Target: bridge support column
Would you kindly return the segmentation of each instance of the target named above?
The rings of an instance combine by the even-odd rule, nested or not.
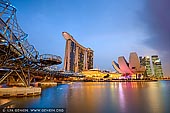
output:
[[[30,86],[30,70],[28,68],[28,86]]]

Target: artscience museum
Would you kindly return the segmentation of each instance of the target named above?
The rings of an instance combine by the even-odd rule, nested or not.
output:
[[[145,66],[142,66],[140,63],[139,57],[138,56],[136,52],[132,52],[131,54],[130,52],[129,61],[128,63],[124,56],[122,56],[118,57],[118,63],[115,61],[112,62],[112,64],[114,68],[118,73],[122,74],[122,77],[127,78],[133,78],[138,79],[142,77],[143,77],[143,75],[145,71]]]

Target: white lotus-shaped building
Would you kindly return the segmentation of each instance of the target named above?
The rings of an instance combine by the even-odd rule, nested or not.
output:
[[[140,74],[144,73],[145,69],[145,67],[141,65],[140,66],[140,62],[138,56],[136,52],[132,52],[131,54],[130,52],[129,63],[128,63],[124,57],[125,56],[122,56],[118,57],[118,62],[117,64],[114,60],[112,63],[112,64],[114,68],[117,72],[122,74],[123,75],[129,75]]]

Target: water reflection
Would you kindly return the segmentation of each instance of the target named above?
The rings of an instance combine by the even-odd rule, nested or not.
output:
[[[72,84],[60,85],[59,85],[55,87],[44,89],[41,96],[37,97],[14,98],[10,98],[10,101],[15,101],[15,107],[24,107],[31,108],[29,107],[40,108],[49,107],[51,108],[62,107],[66,108],[67,112],[68,113],[170,113],[170,107],[169,109],[170,101],[170,81],[162,81],[160,82],[76,82]],[[0,99],[0,101],[1,105],[3,101],[9,101],[8,99],[6,100]]]
[[[125,112],[125,101],[124,94],[123,90],[122,83],[119,83],[119,88],[118,92],[119,90],[119,95],[120,107],[121,109],[120,108],[121,112]]]
[[[76,112],[87,113],[101,113],[105,112],[109,113],[113,112],[128,113],[136,112],[137,113],[142,113],[146,112],[151,113],[162,113],[166,112],[162,109],[166,106],[164,106],[163,102],[166,103],[169,101],[165,100],[165,102],[164,102],[162,96],[161,87],[159,87],[160,83],[158,82],[122,82],[104,83],[106,82],[97,83],[91,82],[93,83],[75,83],[74,85],[74,89],[72,86],[72,90],[68,92],[68,104],[67,108],[69,108],[69,112],[72,113]],[[170,87],[166,87],[166,88],[170,88]]]

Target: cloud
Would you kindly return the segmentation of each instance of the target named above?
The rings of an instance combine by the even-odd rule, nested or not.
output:
[[[146,45],[158,51],[159,55],[161,58],[163,63],[164,69],[166,75],[170,75],[170,61],[168,57],[169,55],[170,57],[170,6],[169,8],[170,1],[168,0],[146,0],[145,2],[144,11],[144,15],[141,15],[144,17],[142,17],[146,26],[146,30],[149,35],[150,38],[146,39],[144,42]]]

